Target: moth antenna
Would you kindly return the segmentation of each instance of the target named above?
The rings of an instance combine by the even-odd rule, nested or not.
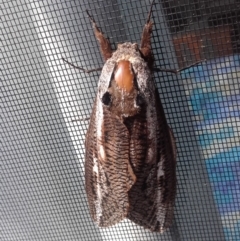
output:
[[[95,36],[98,41],[100,45],[100,47],[101,53],[105,61],[110,58],[111,58],[112,54],[112,51],[111,46],[107,38],[105,38],[103,34],[98,27],[93,17],[90,15],[88,10],[86,10],[87,14],[91,21],[93,26]]]
[[[152,8],[155,2],[155,0],[153,0],[151,4],[150,11],[149,10],[148,17],[146,23],[148,24],[150,21],[151,16],[152,12]]]
[[[150,21],[150,20],[152,13],[152,9],[155,2],[155,0],[153,0],[151,4],[150,11],[149,11],[147,20],[145,26],[144,26],[141,39],[140,50],[142,53],[144,57],[148,63],[148,64],[151,69],[153,66],[154,59],[152,54],[151,47],[151,38],[153,22]]]

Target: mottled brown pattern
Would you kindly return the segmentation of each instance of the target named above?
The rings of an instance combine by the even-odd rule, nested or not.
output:
[[[106,227],[114,224],[126,217],[129,207],[128,194],[127,194],[130,188],[133,184],[135,180],[135,176],[131,170],[131,165],[129,168],[129,135],[125,126],[114,116],[108,111],[104,109],[104,120],[102,128],[102,139],[98,139],[99,142],[103,144],[106,155],[106,159],[102,161],[98,158],[97,145],[96,126],[91,124],[95,122],[95,114],[94,109],[91,119],[91,123],[86,138],[86,152],[85,173],[86,187],[90,210],[92,216],[99,226]],[[97,182],[97,175],[93,170],[94,165],[93,160],[95,156],[98,162],[97,162],[100,179]],[[96,201],[101,202],[102,215],[98,221],[96,210],[97,208]],[[99,195],[97,188],[97,184],[100,184],[101,190],[101,198]]]
[[[152,231],[162,232],[171,225],[173,217],[173,210],[176,191],[176,152],[175,141],[171,129],[168,127],[159,96],[152,79],[151,72],[153,57],[151,52],[150,39],[152,28],[149,15],[147,23],[144,27],[140,49],[137,44],[127,43],[121,44],[104,65],[99,81],[97,96],[94,105],[86,138],[85,171],[86,189],[90,212],[93,219],[100,227],[107,227],[113,225],[126,218]],[[134,77],[132,85],[128,92],[123,88],[127,83],[117,84],[115,78],[116,69],[120,61],[128,62]],[[120,75],[125,76],[129,75],[122,67]],[[104,52],[103,45],[101,44],[101,51]],[[99,31],[96,25],[94,31]]]
[[[158,144],[157,160],[154,164],[150,165],[145,162],[143,157],[140,165],[134,171],[137,177],[137,181],[130,191],[129,194],[130,209],[127,217],[136,223],[152,231],[162,232],[171,225],[173,214],[173,209],[176,191],[176,149],[173,135],[171,130],[167,124],[162,106],[157,91],[156,92],[156,103],[157,123],[154,124],[158,126],[158,131],[156,132],[156,136]],[[163,178],[157,179],[158,166],[161,161],[162,165],[162,169],[164,172]],[[157,200],[158,191],[161,192],[161,200]],[[132,155],[132,160],[140,160]],[[164,215],[159,219],[158,215]],[[162,220],[161,223],[158,219]]]

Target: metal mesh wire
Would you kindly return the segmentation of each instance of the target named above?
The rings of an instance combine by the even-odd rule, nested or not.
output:
[[[1,202],[2,240],[16,241],[55,240],[183,240],[240,241],[240,233],[240,110],[240,4],[239,0],[157,1],[153,8],[154,29],[152,39],[152,47],[155,58],[155,66],[163,68],[181,68],[203,59],[207,61],[183,71],[177,75],[162,73],[154,74],[168,122],[176,136],[178,153],[177,164],[177,194],[174,223],[171,229],[163,234],[151,233],[127,220],[111,228],[100,229],[94,225],[89,214],[84,186],[84,141],[88,120],[82,119],[89,117],[95,95],[99,73],[86,74],[65,64],[61,59],[63,57],[75,64],[89,69],[102,66],[103,62],[86,11],[89,10],[102,30],[109,39],[113,47],[118,43],[127,41],[139,42],[150,5],[150,1],[140,0],[130,0],[61,1],[55,0],[50,1],[21,0],[17,1],[3,1],[2,8],[2,97],[2,127]],[[71,122],[81,117],[81,121]]]

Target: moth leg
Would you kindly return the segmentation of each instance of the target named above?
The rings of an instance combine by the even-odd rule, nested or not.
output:
[[[85,117],[87,118],[80,118],[71,120],[71,122],[85,121],[91,120],[90,119],[90,117]]]
[[[148,16],[145,26],[144,26],[141,38],[140,50],[148,63],[149,63],[149,66],[152,67],[154,59],[152,54],[151,47],[151,38],[153,22],[150,21],[151,16],[152,12],[152,8],[155,1],[156,0],[153,0],[151,4],[150,10]]]
[[[206,59],[202,60],[201,60],[187,66],[183,68],[177,70],[171,69],[165,69],[157,68],[153,68],[153,71],[158,72],[170,72],[176,74],[177,74],[183,70],[187,69],[194,66],[198,65],[198,64],[206,61]]]
[[[105,38],[103,34],[99,29],[95,21],[91,15],[89,14],[88,10],[86,10],[87,14],[91,21],[93,26],[95,35],[100,44],[100,49],[103,57],[105,61],[111,57],[112,55],[112,51],[111,46],[108,40],[108,39]]]
[[[62,60],[71,66],[77,69],[84,71],[85,73],[89,73],[102,70],[102,68],[96,68],[88,70],[81,67],[75,65],[66,60],[67,59],[62,58]]]

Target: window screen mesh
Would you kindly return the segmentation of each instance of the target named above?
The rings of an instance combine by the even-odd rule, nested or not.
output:
[[[2,129],[1,200],[2,240],[10,241],[61,240],[171,240],[190,241],[194,240],[239,241],[240,235],[240,113],[240,2],[231,0],[213,1],[206,0],[192,1],[185,0],[173,1],[156,1],[153,11],[154,30],[152,36],[152,47],[154,54],[156,67],[172,69],[182,68],[204,59],[208,60],[183,71],[177,75],[166,73],[154,73],[154,78],[161,98],[168,122],[176,137],[178,154],[177,163],[177,193],[174,224],[165,234],[152,233],[126,220],[111,228],[100,229],[92,222],[88,209],[84,185],[84,140],[89,118],[95,95],[100,73],[96,72],[89,74],[79,71],[64,63],[61,58],[65,58],[77,65],[88,69],[101,67],[103,62],[90,22],[86,14],[87,8],[109,40],[114,48],[117,43],[128,41],[139,43],[150,5],[149,1],[141,0],[51,1],[20,0],[18,1],[3,1],[2,6],[2,99]]]

